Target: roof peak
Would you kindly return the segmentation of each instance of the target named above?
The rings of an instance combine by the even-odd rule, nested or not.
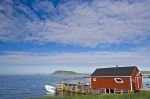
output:
[[[115,67],[111,67],[99,68],[96,69],[103,69],[116,68],[134,68],[138,66],[117,66]]]
[[[103,68],[99,68],[94,71],[96,72],[93,72],[92,76],[131,76],[135,68],[138,68],[135,66],[126,66],[122,67],[115,67]]]

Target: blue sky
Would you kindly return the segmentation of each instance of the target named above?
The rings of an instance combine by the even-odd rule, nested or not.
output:
[[[107,67],[111,67],[116,65],[123,66],[138,66],[142,70],[150,70],[150,51],[149,53],[150,47],[150,6],[150,0],[1,0],[0,3],[0,74],[49,74],[56,70],[73,70],[79,72],[92,73],[96,68]]]

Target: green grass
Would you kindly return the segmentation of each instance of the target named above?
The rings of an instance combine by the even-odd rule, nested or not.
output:
[[[137,93],[131,93],[117,94],[112,94],[98,95],[85,95],[71,96],[46,96],[38,99],[150,99],[150,92],[139,92]]]

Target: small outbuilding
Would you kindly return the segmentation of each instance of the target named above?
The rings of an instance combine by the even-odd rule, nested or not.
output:
[[[127,66],[129,67],[120,67],[104,68],[100,68],[95,70],[91,76],[91,88],[94,89],[103,89],[111,91],[118,90],[129,91],[133,92],[134,91],[138,91],[143,87],[142,80],[142,75],[138,68],[135,66],[129,66],[131,67]]]

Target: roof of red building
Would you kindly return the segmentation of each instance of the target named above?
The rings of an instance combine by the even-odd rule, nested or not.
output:
[[[104,68],[100,68],[95,70],[91,76],[131,76],[135,68],[138,68],[135,66],[132,66],[128,67],[118,67]]]

